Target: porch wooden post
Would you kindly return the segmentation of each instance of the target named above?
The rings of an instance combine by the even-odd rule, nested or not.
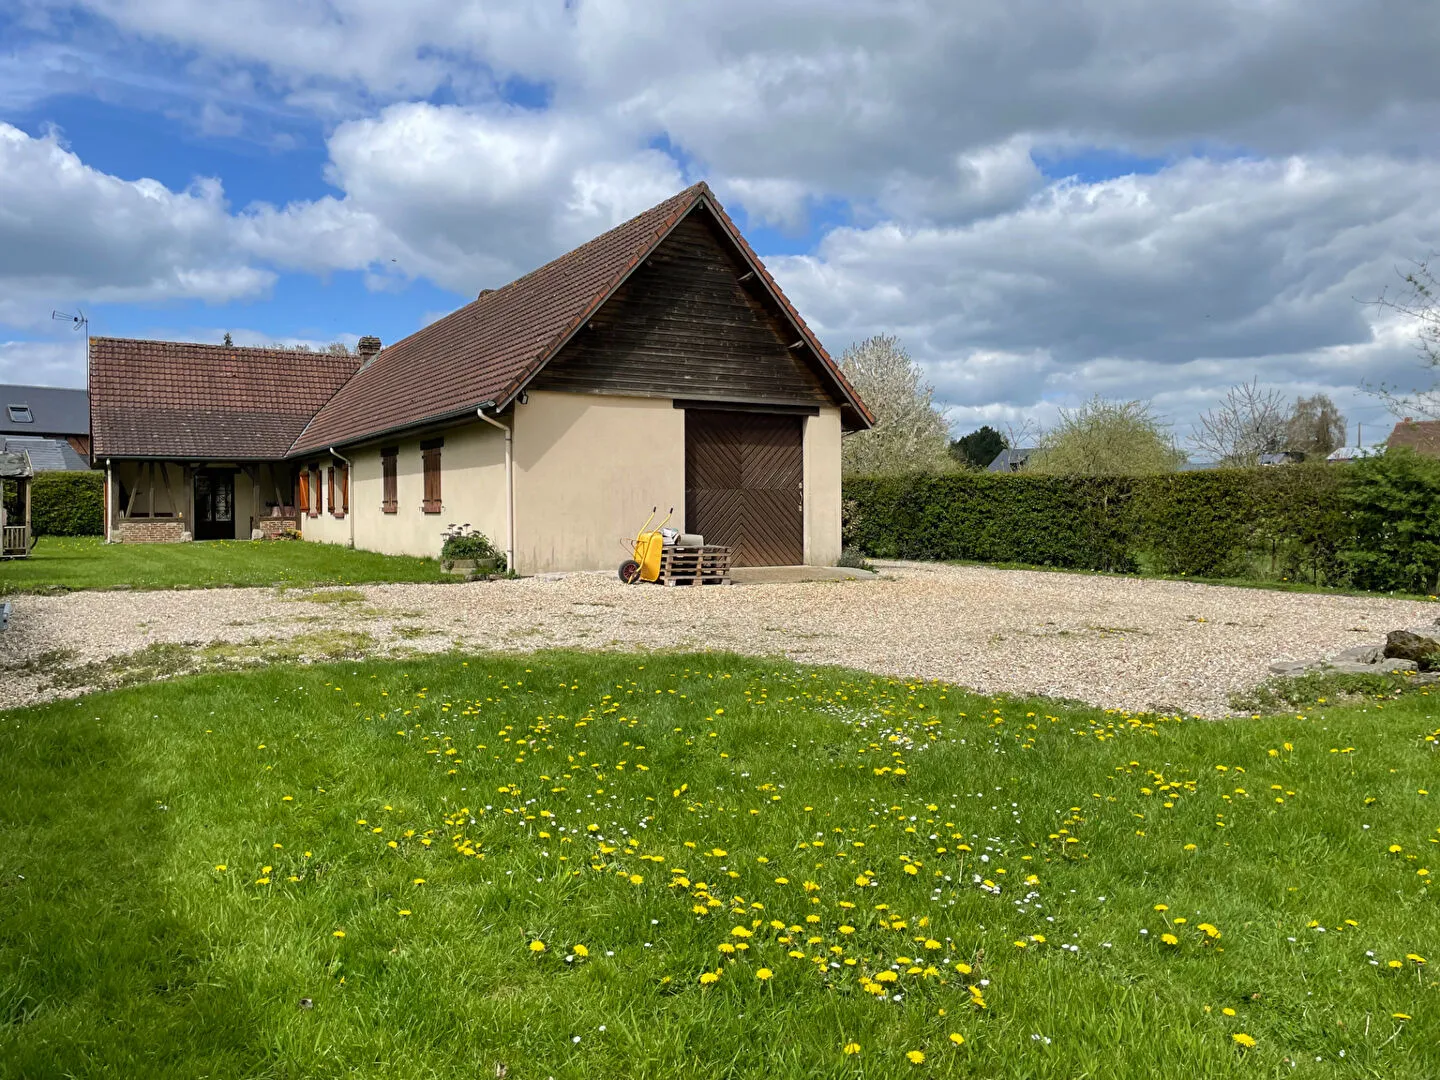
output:
[[[31,542],[31,511],[33,478],[22,481],[25,507],[24,525],[25,529],[23,539],[27,553]]]
[[[153,520],[154,518],[154,492],[156,480],[156,474],[155,461],[149,461],[147,493],[147,503],[148,517]]]

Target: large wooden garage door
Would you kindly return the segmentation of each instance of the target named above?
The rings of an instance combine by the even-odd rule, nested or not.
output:
[[[734,566],[796,565],[803,562],[803,462],[802,417],[757,413],[688,409],[686,413],[686,530],[704,535],[706,543],[734,547]]]

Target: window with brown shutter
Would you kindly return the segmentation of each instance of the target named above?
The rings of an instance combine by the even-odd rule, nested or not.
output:
[[[308,470],[302,469],[297,471],[296,479],[297,497],[296,501],[299,513],[308,514],[310,502],[310,487]]]
[[[320,469],[318,463],[309,466],[309,484],[312,495],[308,513],[310,517],[318,517],[323,509],[323,495],[321,483]]]
[[[438,514],[442,511],[441,483],[441,449],[443,445],[443,439],[425,441],[421,443],[423,471],[423,491],[422,512]]]
[[[381,452],[382,466],[382,512],[388,514],[395,514],[398,508],[397,485],[397,466],[398,448],[394,447],[383,448]]]
[[[331,465],[328,470],[328,493],[329,509],[332,516],[338,518],[343,518],[348,511],[348,468],[343,465]]]
[[[332,516],[334,516],[336,511],[336,502],[335,493],[336,489],[335,478],[335,467],[332,465],[327,468],[326,483],[327,481],[327,502]]]

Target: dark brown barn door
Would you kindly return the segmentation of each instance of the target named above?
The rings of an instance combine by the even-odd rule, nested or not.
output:
[[[704,534],[706,543],[734,547],[734,566],[796,565],[803,562],[803,474],[802,417],[774,414],[686,409],[686,531]]]

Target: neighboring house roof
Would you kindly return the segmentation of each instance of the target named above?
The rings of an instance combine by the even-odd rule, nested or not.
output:
[[[74,450],[64,439],[26,436],[0,436],[0,451],[28,453],[35,472],[76,471],[85,471],[90,468],[89,463]]]
[[[1030,456],[1036,453],[1038,448],[1006,448],[987,466],[987,471],[1004,472],[1010,472],[1017,471],[1023,467]]]
[[[91,339],[92,460],[112,457],[230,460],[282,459],[311,418],[359,368],[361,357],[285,349],[240,347],[96,337]]]
[[[86,390],[39,386],[0,384],[0,435],[84,436],[89,434],[89,396]]]
[[[699,183],[498,290],[485,290],[476,300],[380,352],[322,408],[293,445],[297,454],[471,414],[481,405],[503,410],[687,214],[701,206],[712,212],[815,355],[844,408],[846,427],[867,428],[874,420],[833,361],[785,297],[705,184]]]
[[[1386,442],[1387,447],[1407,447],[1425,456],[1440,457],[1440,420],[1417,421],[1407,418],[1396,424]]]
[[[1330,462],[1347,462],[1382,455],[1386,448],[1385,444],[1375,444],[1368,447],[1356,446],[1342,447],[1337,449],[1328,455],[1326,460]]]
[[[13,452],[5,451],[0,451],[0,479],[25,479],[33,476],[33,469],[26,453],[22,451]]]
[[[1276,466],[1302,462],[1305,458],[1304,453],[1295,451],[1281,451],[1270,453],[1263,453],[1259,455],[1258,464],[1264,466]]]

